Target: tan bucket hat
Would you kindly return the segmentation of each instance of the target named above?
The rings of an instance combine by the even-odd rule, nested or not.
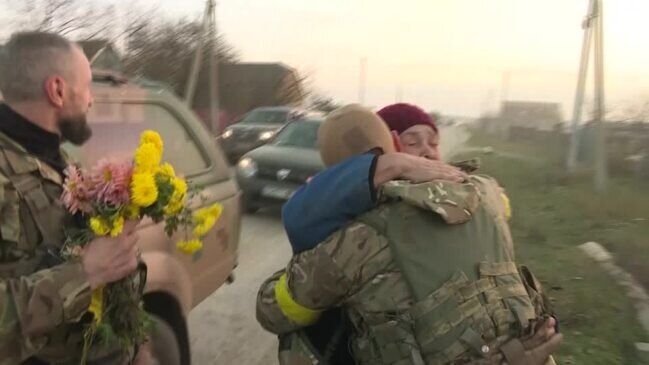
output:
[[[319,129],[318,140],[322,160],[326,166],[332,166],[352,156],[362,154],[374,149],[381,149],[384,153],[395,152],[392,136],[385,122],[374,112],[358,104],[350,104],[334,111],[329,114]]]

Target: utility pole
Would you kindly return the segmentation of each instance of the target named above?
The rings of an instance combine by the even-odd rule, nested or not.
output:
[[[603,11],[602,0],[590,0],[587,15],[583,23],[584,35],[578,80],[573,111],[573,118],[571,130],[571,141],[567,163],[568,172],[575,172],[577,165],[577,157],[580,140],[579,123],[581,119],[591,48],[593,48],[594,65],[594,117],[596,137],[594,162],[595,174],[595,187],[597,191],[602,192],[606,190],[608,171],[607,167],[605,117],[604,78],[604,64]],[[594,43],[594,47],[590,46]]]
[[[203,54],[204,41],[206,37],[210,8],[210,0],[208,0],[204,11],[201,30],[198,41],[196,43],[196,48],[192,65],[184,94],[185,101],[191,108],[194,96],[196,85],[201,67]]]
[[[509,87],[510,81],[510,72],[511,71],[508,70],[504,71],[502,77],[500,103],[501,101],[501,106],[507,100],[508,96]]]
[[[577,157],[579,146],[579,124],[581,119],[586,81],[590,55],[591,45],[593,34],[594,21],[596,17],[596,0],[590,0],[586,17],[581,25],[584,30],[584,35],[582,45],[581,58],[576,91],[573,108],[573,113],[571,131],[571,140],[567,164],[568,172],[573,173],[577,166]]]
[[[185,101],[191,108],[194,97],[199,74],[201,69],[203,57],[203,49],[207,42],[208,56],[209,78],[209,91],[208,89],[210,117],[209,129],[213,133],[219,133],[219,125],[218,120],[219,106],[218,83],[217,41],[216,20],[216,5],[215,0],[207,0],[203,16],[202,27],[196,49],[185,92]]]
[[[367,58],[363,56],[360,60],[359,69],[359,83],[358,100],[359,104],[364,104],[365,102],[365,96],[366,78]]]
[[[216,16],[216,4],[215,0],[208,0],[208,4],[210,17],[209,26],[209,36],[208,41],[210,46],[209,61],[209,90],[210,112],[211,130],[214,135],[220,134],[219,111],[218,71],[218,58],[217,39]]]
[[[487,96],[485,95],[482,99],[480,103],[480,114],[481,116],[485,116],[486,115],[487,105]]]
[[[595,45],[594,49],[595,57],[594,61],[595,75],[594,83],[595,89],[595,108],[596,132],[595,169],[595,186],[597,191],[602,192],[606,190],[608,173],[607,163],[606,140],[606,126],[605,121],[606,113],[604,89],[604,45],[603,22],[603,11],[602,0],[597,0],[597,6],[598,16],[595,31]]]

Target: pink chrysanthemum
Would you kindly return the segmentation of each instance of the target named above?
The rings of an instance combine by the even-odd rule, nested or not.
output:
[[[98,204],[105,204],[113,206],[123,206],[128,204],[130,200],[129,186],[133,167],[131,163],[121,162],[117,162],[106,160],[100,160],[92,170],[89,179],[91,200]]]
[[[84,213],[90,213],[92,210],[92,205],[90,201],[87,183],[85,179],[83,171],[73,165],[68,166],[64,172],[65,175],[64,188],[62,196],[62,201],[65,207],[73,214],[75,214],[80,211]]]

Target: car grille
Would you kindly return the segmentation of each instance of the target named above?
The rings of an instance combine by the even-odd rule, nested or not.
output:
[[[289,182],[299,184],[304,184],[308,178],[316,174],[316,172],[312,171],[298,170],[289,168],[269,166],[258,166],[258,176],[265,179],[284,182]],[[281,180],[278,176],[278,172],[281,170],[287,170],[289,171],[285,178]]]
[[[260,139],[259,138],[260,131],[256,130],[243,130],[239,131],[235,131],[233,134],[233,139],[234,139],[238,142],[256,142]]]

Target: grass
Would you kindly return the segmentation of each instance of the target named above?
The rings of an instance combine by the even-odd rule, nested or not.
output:
[[[596,241],[603,244],[616,255],[617,262],[635,275],[644,285],[649,285],[649,203],[649,192],[635,182],[621,178],[611,178],[608,193],[598,195],[593,189],[590,174],[583,173],[570,177],[563,172],[562,163],[565,148],[550,141],[544,145],[536,142],[521,143],[505,142],[475,135],[470,144],[480,147],[490,145],[494,147],[496,154],[480,156],[482,163],[481,172],[496,177],[505,188],[512,202],[513,216],[511,222],[512,231],[517,247],[517,260],[528,265],[543,283],[555,306],[565,338],[557,360],[557,364],[589,364],[624,365],[636,363],[634,343],[648,340],[635,318],[635,312],[624,291],[589,258],[576,247],[586,241]],[[458,158],[473,157],[467,154]]]

